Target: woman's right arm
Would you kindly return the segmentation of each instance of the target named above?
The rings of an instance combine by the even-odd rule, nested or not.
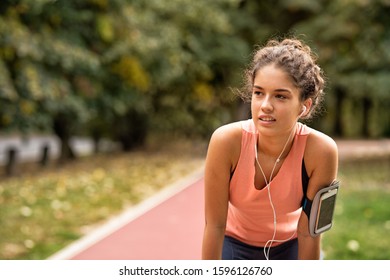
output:
[[[234,154],[237,149],[234,145],[237,141],[234,141],[234,130],[231,124],[219,128],[214,132],[210,140],[207,156],[206,158],[204,186],[205,192],[205,225],[202,250],[202,259],[221,259],[223,242],[226,224],[229,195],[229,184],[231,172],[234,165],[233,160]]]

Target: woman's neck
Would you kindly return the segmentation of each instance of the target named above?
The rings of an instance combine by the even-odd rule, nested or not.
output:
[[[278,136],[279,137],[273,136],[269,136],[259,135],[257,142],[257,148],[258,152],[262,157],[266,157],[271,159],[284,159],[288,154],[294,141],[294,137],[296,129],[296,124],[288,133]]]

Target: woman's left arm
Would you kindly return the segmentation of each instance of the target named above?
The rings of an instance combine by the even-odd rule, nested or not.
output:
[[[328,186],[337,178],[338,162],[338,153],[337,146],[334,140],[322,133],[314,130],[308,137],[306,147],[304,158],[307,171],[310,178],[307,193],[307,197],[312,200],[317,192],[321,189]],[[309,232],[308,219],[303,210],[298,225],[298,259],[319,259],[321,250],[321,235],[316,237],[312,237]]]

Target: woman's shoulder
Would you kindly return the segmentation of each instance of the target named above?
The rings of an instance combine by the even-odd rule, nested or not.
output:
[[[336,143],[332,138],[324,133],[314,129],[312,129],[311,133],[308,135],[304,157],[306,167],[310,180],[308,190],[308,197],[311,198],[315,195],[320,188],[327,186],[337,177],[338,159],[338,151]]]
[[[240,121],[236,122],[234,122],[223,125],[217,128],[213,133],[211,139],[218,142],[223,142],[230,143],[241,138],[242,129],[242,125]]]
[[[320,131],[311,128],[311,132],[308,136],[306,144],[305,155],[305,163],[306,161],[309,169],[313,170],[317,167],[322,167],[325,165],[337,165],[338,159],[338,150],[336,142],[332,138],[326,134]]]
[[[219,165],[225,163],[229,166],[229,173],[234,169],[240,153],[242,129],[240,121],[219,126],[214,132],[211,137],[209,145],[208,158],[212,159],[216,158]]]
[[[333,138],[322,132],[315,129],[311,128],[311,132],[308,136],[306,147],[307,145],[307,149],[313,150],[314,153],[316,151],[320,153],[336,152],[337,154],[337,145]]]

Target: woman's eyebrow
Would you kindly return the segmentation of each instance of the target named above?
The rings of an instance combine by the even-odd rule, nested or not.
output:
[[[279,89],[275,89],[274,92],[280,92],[291,93],[291,91],[289,89],[285,88],[281,88]],[[260,90],[264,90],[261,86],[255,85],[253,87]]]

